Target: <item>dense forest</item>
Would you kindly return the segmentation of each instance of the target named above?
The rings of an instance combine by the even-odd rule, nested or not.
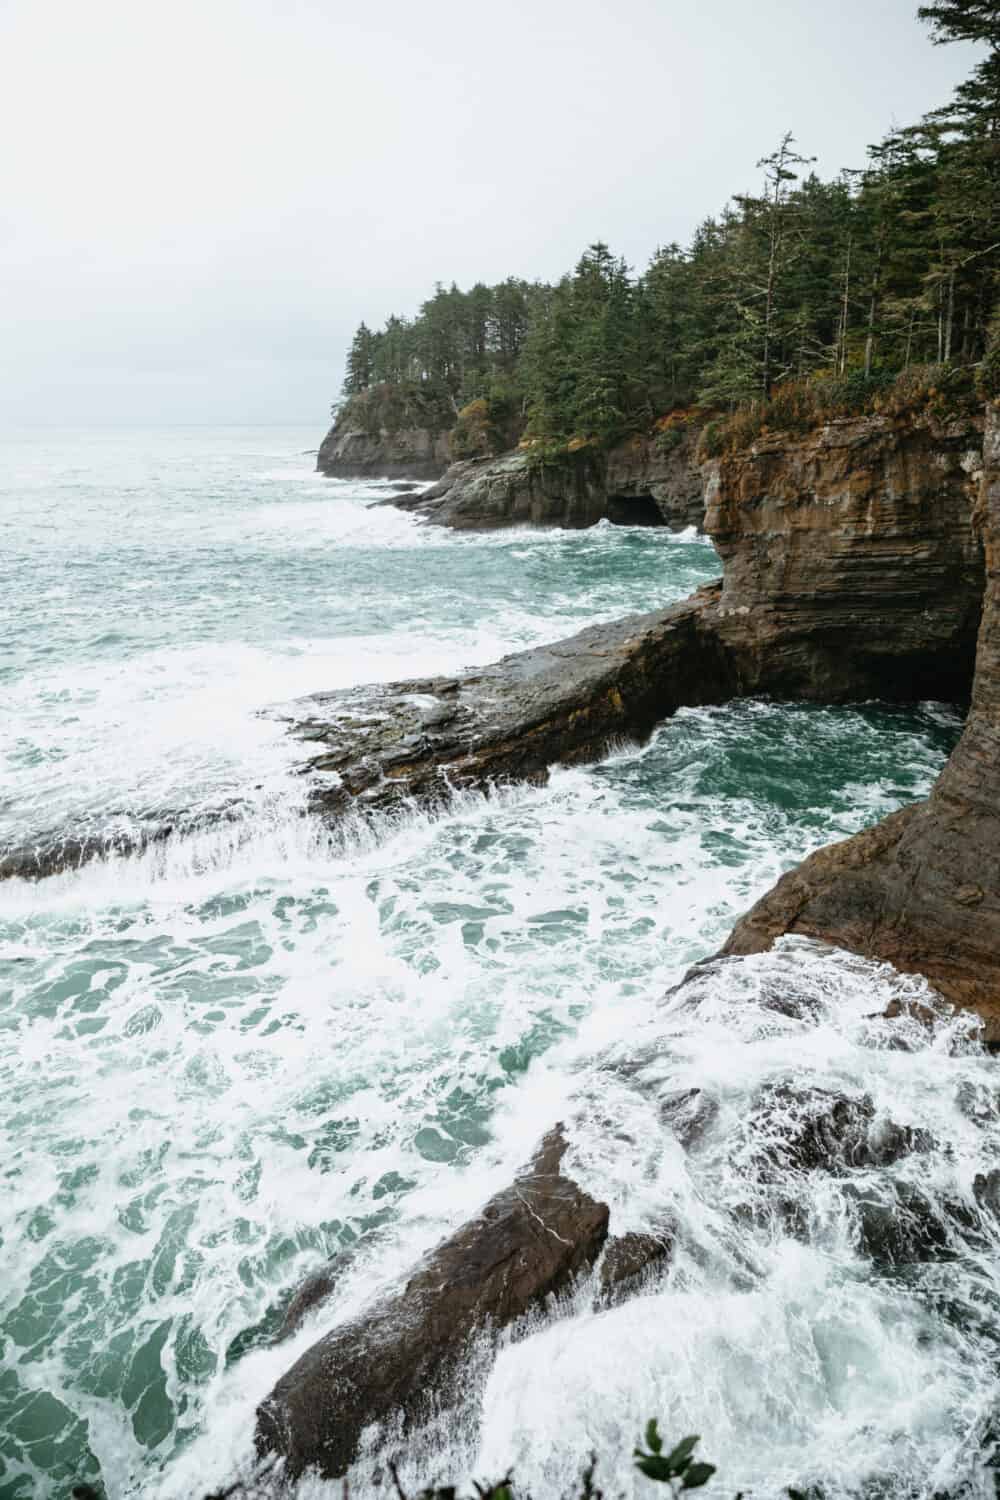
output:
[[[767,402],[793,382],[830,390],[872,391],[902,371],[929,364],[961,372],[982,361],[997,303],[1000,244],[1000,5],[997,0],[939,0],[918,9],[935,44],[972,40],[987,50],[949,102],[870,148],[866,166],[823,182],[790,133],[762,161],[759,193],[736,196],[719,215],[701,223],[690,244],[659,247],[643,275],[636,275],[601,242],[587,248],[573,271],[553,286],[511,278],[495,286],[438,287],[413,320],[391,317],[379,332],[361,324],[349,349],[344,396],[390,387],[405,400],[474,424],[497,447],[523,432],[545,443],[612,442],[692,404],[726,411]]]

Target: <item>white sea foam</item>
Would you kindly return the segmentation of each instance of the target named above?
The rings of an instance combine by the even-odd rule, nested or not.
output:
[[[251,1451],[254,1406],[307,1342],[398,1282],[414,1259],[505,1183],[555,1118],[570,1120],[572,1170],[611,1205],[616,1231],[676,1217],[684,1230],[672,1271],[639,1302],[596,1315],[583,1288],[574,1316],[546,1322],[484,1364],[463,1419],[416,1453],[422,1473],[488,1472],[512,1462],[539,1494],[594,1446],[609,1490],[632,1484],[627,1455],[646,1417],[700,1431],[726,1489],[820,1479],[828,1495],[888,1466],[947,1485],[974,1427],[989,1343],[962,1322],[980,1273],[972,1248],[948,1268],[951,1309],[926,1284],[876,1276],[853,1247],[835,1183],[796,1186],[812,1227],[805,1241],[731,1220],[741,1192],[754,1199],[739,1128],[760,1089],[780,1075],[868,1095],[899,1124],[922,1123],[937,1144],[919,1163],[938,1194],[963,1193],[996,1146],[992,1116],[978,1126],[956,1107],[957,1090],[986,1090],[987,1064],[945,1015],[934,1032],[869,1018],[915,981],[799,944],[711,975],[686,1003],[661,999],[691,963],[716,948],[738,912],[803,852],[926,790],[953,726],[946,713],[744,705],[679,713],[646,747],[623,746],[601,766],[556,770],[547,786],[462,795],[433,816],[411,811],[330,831],[306,814],[280,723],[254,711],[314,690],[447,671],[612,615],[666,603],[714,571],[704,546],[657,531],[447,536],[390,509],[364,510],[369,490],[318,480],[296,455],[312,437],[178,440],[153,458],[132,440],[54,451],[6,496],[18,539],[21,612],[9,621],[14,663],[0,683],[7,830],[141,817],[161,808],[235,812],[232,821],[48,880],[1,888],[0,1081],[3,1090],[2,1337],[18,1390],[0,1397],[0,1456],[44,1500],[98,1463],[110,1496],[181,1499],[227,1479]],[[282,1295],[348,1243],[361,1247],[330,1300],[287,1345],[269,1342]],[[723,1102],[703,1152],[688,1161],[659,1116],[661,1094],[694,1085]],[[763,1002],[774,985],[809,999],[808,1018],[784,1015]],[[86,523],[48,537],[69,500]],[[648,1057],[641,1080],[622,1064]]]

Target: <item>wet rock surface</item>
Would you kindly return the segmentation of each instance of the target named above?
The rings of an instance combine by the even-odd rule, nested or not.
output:
[[[259,1455],[281,1454],[291,1477],[313,1466],[326,1477],[343,1474],[354,1457],[363,1427],[401,1412],[406,1423],[419,1422],[454,1377],[474,1333],[497,1333],[548,1297],[566,1290],[578,1274],[594,1264],[608,1236],[608,1209],[585,1194],[560,1170],[567,1143],[558,1127],[546,1137],[528,1169],[484,1207],[480,1214],[428,1255],[399,1293],[320,1340],[284,1375],[258,1412],[257,1442]]]
[[[933,1143],[927,1133],[878,1117],[872,1100],[866,1096],[853,1098],[819,1089],[802,1090],[789,1083],[777,1083],[762,1092],[748,1126],[761,1160],[782,1170],[839,1172],[886,1167],[915,1152],[930,1150]]]
[[[662,1270],[668,1263],[672,1253],[674,1241],[672,1231],[666,1227],[658,1233],[631,1232],[608,1241],[599,1268],[600,1300],[607,1305],[623,1300],[632,1295],[658,1270]]]
[[[661,1097],[659,1107],[660,1120],[669,1127],[676,1138],[686,1150],[696,1146],[712,1126],[719,1113],[719,1102],[699,1087],[684,1089]]]
[[[668,442],[663,435],[634,438],[604,454],[588,448],[543,463],[532,457],[530,451],[519,449],[502,455],[465,460],[451,465],[439,482],[421,494],[401,497],[391,502],[431,523],[456,529],[489,530],[513,526],[585,528],[605,518],[618,525],[665,526],[673,530],[702,526],[705,513],[705,468],[696,461],[697,429],[677,430],[676,441]]]
[[[645,738],[657,723],[683,705],[723,702],[736,691],[736,672],[707,622],[716,590],[710,586],[683,604],[606,626],[590,627],[570,639],[510,656],[493,665],[455,678],[437,678],[338,692],[303,700],[301,716],[291,719],[292,733],[316,747],[308,766],[315,782],[313,807],[328,814],[389,809],[410,801],[432,806],[460,789],[483,789],[494,782],[544,780],[551,765],[595,759],[619,738]]]
[[[332,694],[297,732],[331,746],[312,763],[339,780],[324,796],[334,807],[360,797],[380,806],[400,795],[434,798],[443,783],[475,786],[505,776],[539,777],[553,761],[589,757],[627,726],[649,725],[676,705],[752,691],[834,700],[854,696],[959,695],[968,688],[982,581],[978,528],[986,541],[987,585],[970,718],[962,740],[929,800],[813,857],[783,879],[736,928],[726,954],[758,952],[783,932],[801,932],[927,975],[947,997],[974,1007],[1000,1033],[1000,416],[995,410],[987,421],[985,476],[975,518],[967,481],[977,465],[968,424],[945,434],[943,453],[871,418],[794,444],[773,441],[717,470],[708,526],[726,563],[726,587],[608,634],[602,629],[461,679],[398,685],[381,701]],[[525,1238],[557,1223],[532,1197],[526,1217],[518,1181],[430,1258],[400,1294],[319,1343],[286,1375],[260,1413],[260,1451],[288,1454],[292,1473],[314,1462],[327,1474],[344,1471],[363,1425],[398,1409],[418,1417],[422,1391],[445,1392],[475,1329],[499,1326],[596,1258],[607,1234],[607,1211],[567,1184],[571,1231],[546,1244],[542,1262],[520,1259]],[[783,1082],[764,1092],[748,1126],[747,1168],[756,1196],[744,1208],[786,1217],[785,1230],[805,1230],[801,1206],[784,1197],[788,1176],[828,1174],[843,1196],[860,1252],[886,1270],[951,1252],[957,1235],[979,1234],[980,1220],[1000,1214],[1000,1175],[980,1173],[969,1202],[946,1200],[914,1183],[914,1159],[933,1144],[923,1131],[878,1117],[872,1100]],[[599,1277],[604,1298],[625,1296],[670,1255],[670,1235],[627,1234],[608,1245]],[[696,1087],[662,1099],[663,1118],[685,1148],[696,1148],[715,1115]],[[801,996],[777,991],[761,1001],[777,1015],[808,1021],[810,1006]],[[541,1177],[560,1182],[561,1137],[548,1137],[537,1162],[556,1161]],[[995,1101],[975,1097],[962,1105],[974,1123],[991,1116]],[[520,1269],[508,1293],[507,1252]]]

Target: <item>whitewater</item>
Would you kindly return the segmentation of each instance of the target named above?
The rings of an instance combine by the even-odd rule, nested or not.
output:
[[[458,797],[445,811],[328,828],[313,818],[280,707],[310,692],[460,669],[688,594],[720,569],[703,537],[603,524],[585,532],[443,533],[385,506],[386,486],[317,477],[311,428],[10,433],[0,441],[0,852],[58,835],[107,839],[106,858],[42,881],[0,884],[0,1500],[50,1500],[86,1479],[115,1499],[188,1500],[232,1479],[250,1460],[255,1406],[309,1343],[400,1282],[417,1258],[509,1182],[555,1120],[567,1123],[567,1172],[611,1209],[613,1234],[671,1224],[677,1248],[668,1268],[620,1307],[597,1307],[589,1284],[493,1350],[474,1350],[458,1412],[409,1442],[406,1482],[514,1475],[538,1497],[566,1489],[592,1451],[607,1493],[651,1494],[629,1457],[649,1416],[676,1437],[695,1431],[719,1472],[709,1492],[778,1496],[788,1484],[826,1496],[991,1496],[1000,1309],[995,1276],[998,1230],[975,1185],[999,1160],[1000,1104],[993,1061],[921,981],[800,940],[680,979],[719,948],[739,914],[806,853],[924,795],[960,732],[947,705],[822,707],[751,702],[679,712],[643,746],[623,745],[597,766],[556,770],[547,784]],[[838,1176],[781,1158],[817,1094],[869,1101],[879,1122],[920,1136],[921,1150]],[[859,1205],[900,1213],[919,1191],[936,1226],[936,1253],[887,1265],[859,1239]],[[274,1343],[288,1295],[311,1272],[346,1251],[333,1295],[290,1340]],[[663,1102],[695,1086],[712,1105],[698,1148],[684,1151]],[[371,1432],[352,1489],[375,1490],[386,1434]],[[184,829],[136,854],[114,853],[113,842],[170,823]],[[340,1496],[340,1485],[306,1478],[299,1496]],[[883,1017],[890,1001],[919,1003],[921,1016]]]

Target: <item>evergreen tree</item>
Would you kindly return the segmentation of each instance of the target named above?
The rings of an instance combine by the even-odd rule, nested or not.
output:
[[[352,341],[347,360],[347,367],[344,385],[344,394],[350,396],[367,390],[372,383],[375,366],[375,347],[374,336],[363,320]]]
[[[768,401],[775,387],[792,378],[858,377],[865,388],[915,364],[978,362],[1000,299],[1000,4],[995,0],[938,0],[919,9],[935,43],[972,42],[984,53],[948,103],[871,147],[866,167],[823,182],[788,132],[759,164],[764,178],[759,192],[738,194],[720,213],[701,222],[688,246],[672,243],[657,249],[644,273],[636,278],[602,241],[588,246],[573,271],[553,286],[510,278],[492,287],[479,282],[468,291],[439,284],[411,322],[393,315],[377,333],[360,325],[348,356],[343,392],[352,397],[376,387],[401,393],[396,409],[445,420],[476,404],[465,425],[490,433],[490,444],[528,435],[557,445],[576,439],[606,445],[691,402],[727,407]]]

